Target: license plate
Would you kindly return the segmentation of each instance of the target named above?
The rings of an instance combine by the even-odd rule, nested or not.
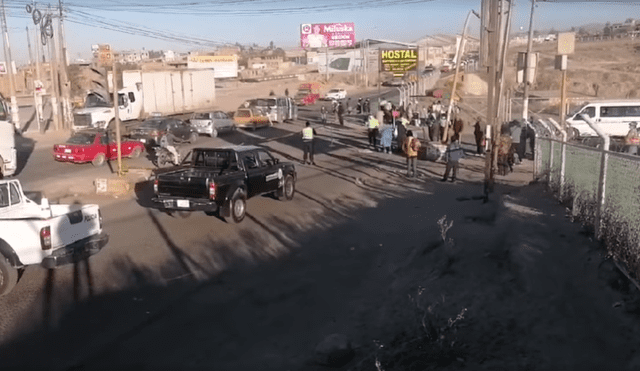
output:
[[[71,153],[71,149],[66,149],[65,148],[64,153]]]
[[[140,139],[140,142],[145,143],[146,143],[146,139]]]
[[[177,207],[189,208],[189,201],[187,200],[178,200],[176,201]]]

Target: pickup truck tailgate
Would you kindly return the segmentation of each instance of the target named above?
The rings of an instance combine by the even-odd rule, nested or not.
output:
[[[50,225],[53,250],[62,246],[68,245],[86,238],[100,233],[102,229],[101,224],[101,217],[98,205],[84,205],[79,207],[76,205],[50,205],[53,217]]]
[[[177,197],[200,198],[209,198],[208,179],[207,175],[203,172],[192,169],[186,169],[163,174],[159,176],[157,185],[158,189],[158,194],[168,195]]]

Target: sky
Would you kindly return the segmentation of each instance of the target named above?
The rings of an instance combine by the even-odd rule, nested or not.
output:
[[[354,0],[347,2],[335,0],[62,0],[65,11],[65,30],[70,60],[91,58],[91,44],[110,44],[114,50],[171,50],[182,52],[193,50],[212,49],[211,45],[227,43],[256,44],[266,47],[272,40],[276,47],[297,47],[300,43],[300,24],[354,22],[357,41],[368,38],[413,42],[427,35],[460,33],[466,16],[471,9],[480,10],[480,0]],[[640,18],[640,1],[572,1],[538,2],[534,19],[536,30],[548,30],[553,28],[559,31],[589,23],[621,22],[628,18]],[[35,45],[34,22],[25,7],[31,0],[5,0],[12,57],[18,65],[26,64],[29,58],[26,27],[29,27],[32,53]],[[531,4],[530,0],[515,0],[513,31],[528,30]],[[59,0],[43,0],[35,3],[35,8],[46,14],[48,5],[52,6],[51,12],[55,14]],[[470,34],[478,34],[479,20],[472,16],[470,24]]]

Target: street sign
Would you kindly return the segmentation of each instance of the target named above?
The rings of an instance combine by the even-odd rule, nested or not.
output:
[[[100,44],[98,47],[98,64],[101,66],[111,66],[113,62],[113,53],[109,44]]]
[[[574,54],[575,44],[575,32],[565,32],[563,33],[559,33],[557,38],[558,42],[558,53],[556,54],[563,55]]]

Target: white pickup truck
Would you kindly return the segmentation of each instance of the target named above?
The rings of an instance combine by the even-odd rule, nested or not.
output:
[[[0,296],[5,295],[12,290],[18,280],[18,271],[30,265],[39,265],[50,270],[62,265],[74,263],[87,258],[101,250],[108,243],[108,235],[102,231],[102,217],[98,205],[82,205],[78,204],[66,205],[49,204],[44,197],[40,205],[24,196],[20,182],[16,180],[0,180]]]

